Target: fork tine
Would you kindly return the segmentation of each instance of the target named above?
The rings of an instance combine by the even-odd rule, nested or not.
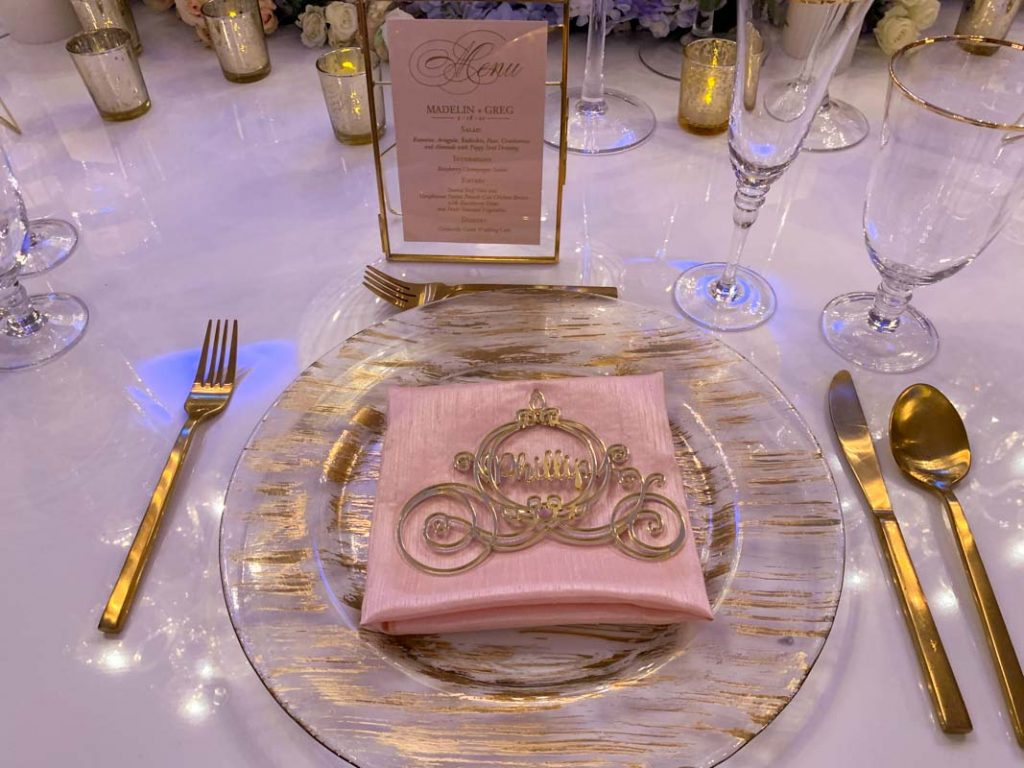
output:
[[[398,290],[389,285],[375,279],[369,275],[364,275],[364,284],[375,286],[381,293],[398,300],[407,301],[414,300],[415,296],[409,292]]]
[[[220,329],[221,321],[217,320],[215,326],[213,337],[213,345],[211,353],[210,362],[202,382],[202,386],[209,386],[213,384],[220,339]]]
[[[223,379],[225,360],[227,349],[228,319],[225,319],[221,339],[220,350],[220,354],[216,369],[216,373],[213,382],[215,386],[219,386],[223,384]]]
[[[228,362],[228,367],[225,379],[223,383],[229,386],[233,385],[235,380],[237,356],[238,328],[238,320],[232,320],[232,332],[230,350]]]
[[[386,302],[403,309],[404,300],[398,296],[388,292],[382,288],[364,278],[363,285],[374,294]]]
[[[207,362],[207,356],[209,349],[209,345],[213,323],[212,319],[208,321],[200,358],[197,368],[196,376],[194,380],[195,385],[201,383],[205,374]]]
[[[399,287],[385,281],[381,280],[370,274],[364,274],[364,281],[370,282],[376,285],[388,293],[408,299],[415,299],[415,292],[410,290],[406,287]]]
[[[366,271],[380,282],[399,291],[409,293],[411,292],[409,287],[405,282],[371,266],[368,265]]]

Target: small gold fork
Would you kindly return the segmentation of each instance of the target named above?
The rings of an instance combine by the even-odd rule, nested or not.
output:
[[[106,633],[118,633],[123,627],[155,541],[167,502],[173,489],[179,470],[187,455],[196,427],[225,409],[233,393],[236,370],[238,327],[237,320],[231,322],[230,343],[228,339],[229,321],[209,320],[207,326],[195,380],[184,405],[188,417],[172,449],[100,620],[99,629]]]
[[[617,298],[619,293],[614,286],[576,286],[530,285],[477,283],[450,285],[442,282],[417,283],[401,280],[371,266],[367,266],[364,275],[363,285],[377,296],[403,310],[413,308],[457,294],[471,292],[531,288],[546,290],[560,290],[581,293],[595,294]]]

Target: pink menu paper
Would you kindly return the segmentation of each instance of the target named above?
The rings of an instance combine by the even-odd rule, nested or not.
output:
[[[543,132],[548,28],[544,21],[512,21],[408,19],[388,21],[388,37],[404,237],[407,241],[539,245],[543,165]]]

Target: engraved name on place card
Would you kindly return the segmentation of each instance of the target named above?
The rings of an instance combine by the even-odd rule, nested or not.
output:
[[[389,21],[389,47],[404,239],[411,242],[443,242],[534,245],[540,243],[547,24],[543,21],[419,20]]]

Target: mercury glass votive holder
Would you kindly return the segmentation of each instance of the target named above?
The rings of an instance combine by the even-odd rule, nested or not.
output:
[[[119,28],[106,28],[77,34],[67,42],[66,48],[102,118],[111,121],[129,120],[145,114],[150,108],[151,102],[128,32]]]
[[[257,0],[209,0],[201,8],[213,46],[226,79],[233,82],[244,83],[257,81],[267,76],[271,70],[261,13]]]
[[[84,31],[91,31],[112,28],[118,28],[123,29],[129,33],[134,52],[139,55],[142,51],[142,46],[135,22],[128,0],[71,0],[71,4]]]
[[[678,110],[678,122],[683,129],[699,135],[711,135],[723,132],[728,126],[732,101],[737,54],[735,41],[713,38],[706,38],[693,41],[684,47]]]
[[[368,96],[365,59],[360,48],[349,47],[333,50],[319,57],[316,63],[329,117],[337,140],[346,144],[366,144],[372,141],[372,127]],[[371,53],[371,64],[373,68],[374,90],[378,134],[384,130],[386,121],[382,86],[375,84],[380,82],[380,64],[376,56]]]

